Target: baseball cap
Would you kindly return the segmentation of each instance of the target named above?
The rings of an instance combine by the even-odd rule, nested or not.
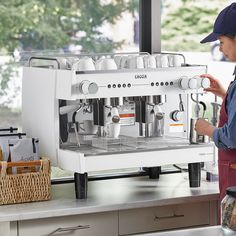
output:
[[[218,37],[222,35],[226,35],[235,34],[236,32],[236,3],[232,3],[232,4],[223,9],[219,14],[216,19],[214,25],[213,32],[206,37],[204,39],[199,42],[201,43],[212,42],[218,40]]]

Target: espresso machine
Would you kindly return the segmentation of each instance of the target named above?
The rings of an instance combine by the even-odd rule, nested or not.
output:
[[[199,112],[194,111],[190,95],[204,94],[203,89],[209,86],[209,80],[198,76],[207,72],[205,65],[188,65],[182,55],[176,54],[166,54],[130,53],[125,54],[67,55],[44,57],[32,57],[29,61],[29,65],[24,67],[23,72],[22,99],[23,129],[28,135],[39,138],[41,155],[49,157],[53,165],[74,172],[75,182],[76,198],[87,198],[87,184],[89,172],[131,168],[140,168],[144,167],[150,169],[159,167],[163,165],[188,163],[190,171],[190,187],[197,187],[200,183],[200,163],[214,160],[213,144],[209,142],[201,142],[195,143],[189,142],[191,117],[197,118]]]

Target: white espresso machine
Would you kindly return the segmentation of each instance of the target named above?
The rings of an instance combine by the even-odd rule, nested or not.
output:
[[[141,167],[151,170],[163,165],[188,163],[190,174],[190,187],[199,187],[199,179],[200,163],[213,160],[214,151],[212,143],[204,141],[196,144],[189,143],[190,127],[190,121],[192,117],[200,117],[201,113],[198,105],[198,94],[204,94],[203,89],[209,86],[209,79],[203,79],[198,76],[206,72],[206,66],[186,64],[184,58],[178,54],[166,54],[130,53],[126,54],[78,55],[39,57],[32,57],[29,61],[29,65],[23,68],[22,104],[23,120],[23,130],[28,135],[39,138],[41,156],[49,157],[53,165],[74,172],[76,194],[76,198],[86,198],[87,190],[88,172]]]

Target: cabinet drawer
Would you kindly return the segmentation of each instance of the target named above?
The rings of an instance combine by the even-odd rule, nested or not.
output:
[[[46,218],[42,219],[21,221],[19,223],[19,236],[63,236],[89,236],[93,235],[100,236],[118,236],[118,212],[107,212],[109,213],[88,214],[84,215],[70,216],[50,218]]]
[[[136,209],[120,211],[119,214],[119,235],[133,234],[138,233],[156,231],[168,229],[182,228],[185,227],[203,225],[208,225],[210,222],[210,202],[202,202],[200,203],[182,204],[176,205],[172,205],[156,207],[152,207]]]

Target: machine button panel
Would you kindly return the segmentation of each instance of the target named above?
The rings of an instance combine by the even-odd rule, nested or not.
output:
[[[109,84],[108,83],[107,88],[122,88],[120,87],[126,88],[126,87],[130,88],[132,86],[129,82],[128,84],[111,84],[113,85]]]

